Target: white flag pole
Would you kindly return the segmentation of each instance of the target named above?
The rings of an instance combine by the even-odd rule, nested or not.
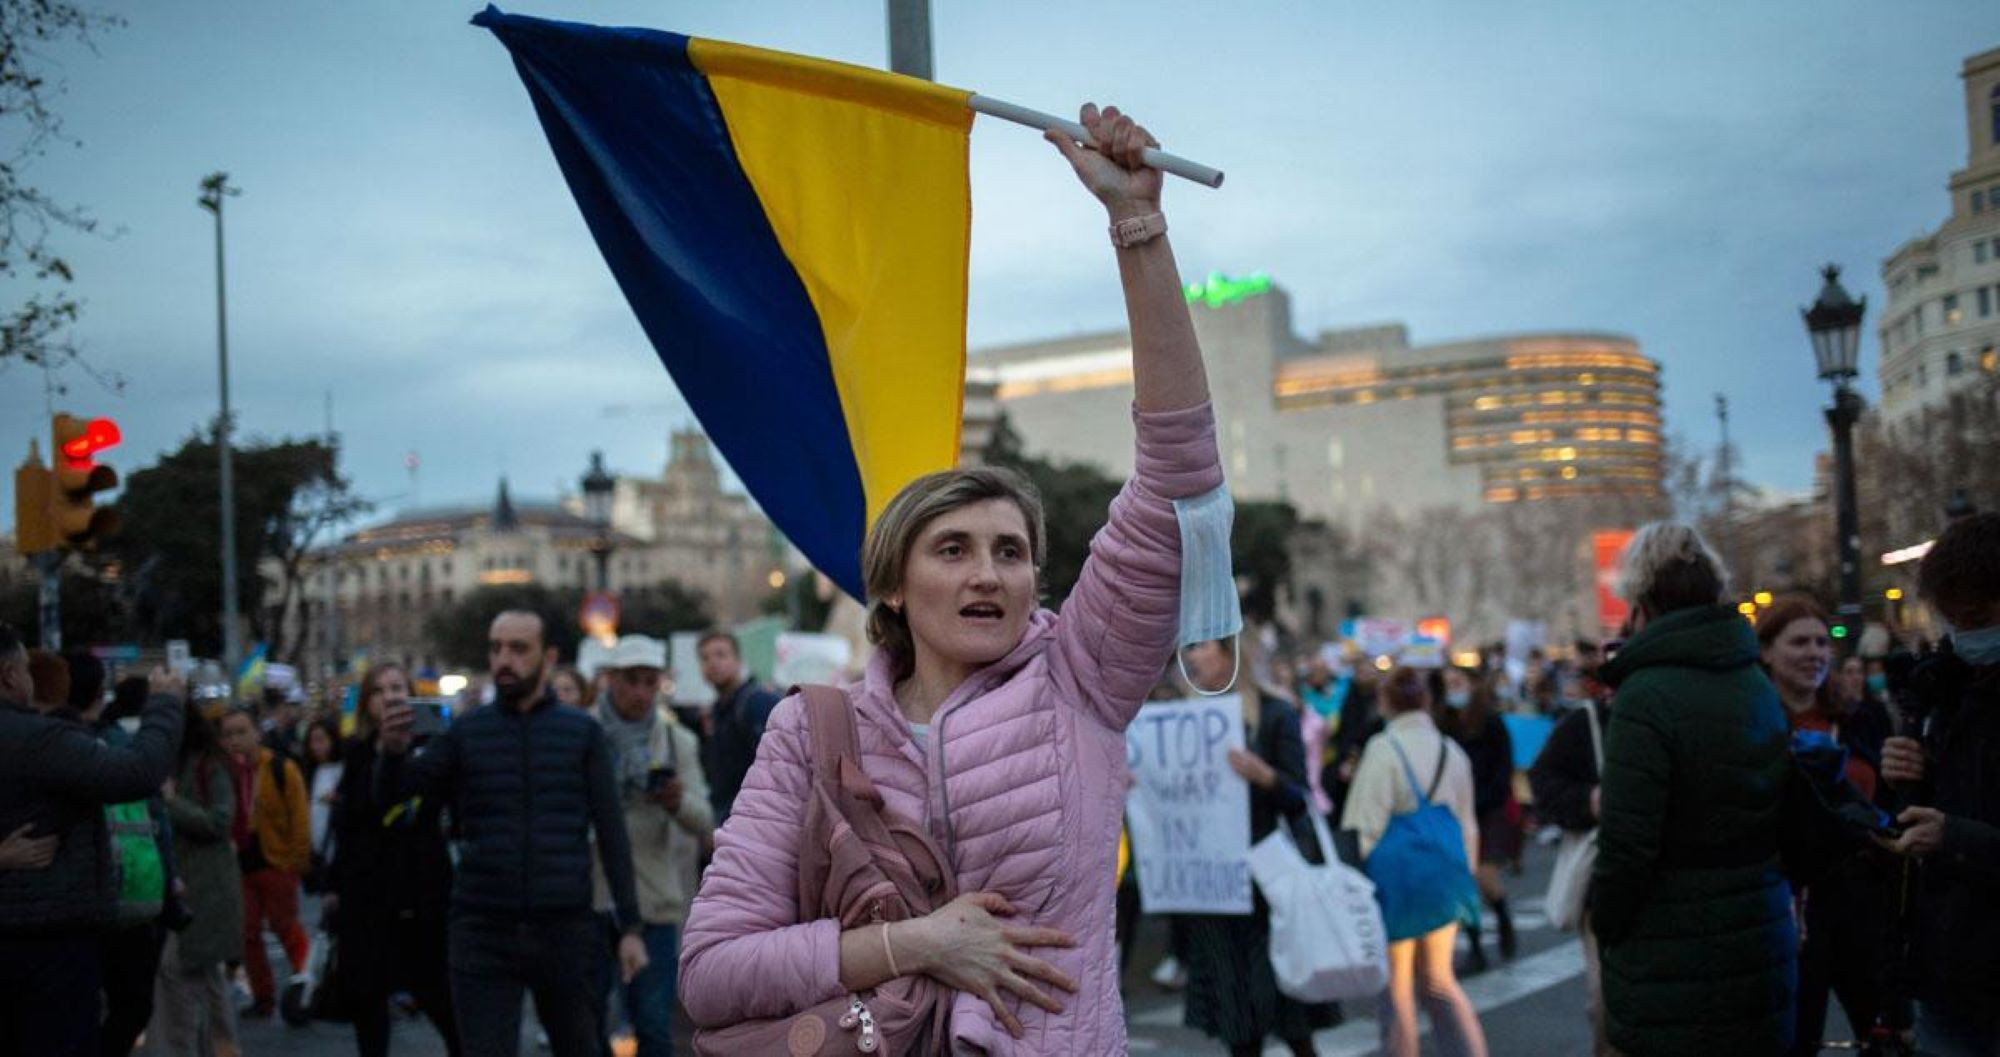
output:
[[[1015,104],[976,94],[970,97],[969,107],[976,112],[1041,130],[1058,130],[1080,143],[1094,145],[1091,136],[1081,124]],[[1225,176],[1221,171],[1155,148],[1146,148],[1142,159],[1151,167],[1212,188],[1220,187]]]

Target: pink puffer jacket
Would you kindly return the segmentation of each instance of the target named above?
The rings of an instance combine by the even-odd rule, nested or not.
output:
[[[1037,612],[1018,647],[956,689],[933,717],[927,748],[917,747],[894,700],[886,658],[880,655],[848,693],[857,708],[863,765],[892,809],[926,823],[950,857],[962,892],[993,891],[1011,901],[1023,924],[1058,928],[1077,938],[1077,948],[1036,951],[1080,983],[1059,1016],[1013,1000],[1026,1037],[1014,1041],[977,996],[959,995],[953,1005],[954,1052],[995,1054],[1124,1054],[1126,1038],[1113,938],[1115,857],[1127,781],[1124,730],[1172,657],[1178,617],[1180,566],[1178,527],[1171,501],[1200,495],[1222,485],[1211,410],[1207,404],[1175,412],[1138,412],[1136,473],[1112,504],[1109,519],[1062,613]],[[774,711],[685,925],[679,991],[696,1025],[719,1027],[745,1018],[783,1016],[840,994],[838,926],[833,920],[797,922],[796,848],[811,777],[802,703],[793,696]]]

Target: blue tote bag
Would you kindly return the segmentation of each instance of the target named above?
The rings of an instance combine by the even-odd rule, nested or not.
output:
[[[1438,769],[1428,793],[1418,784],[1415,772],[1396,738],[1385,735],[1398,757],[1419,807],[1411,813],[1394,816],[1365,863],[1365,871],[1376,887],[1376,895],[1382,909],[1386,935],[1392,941],[1418,938],[1455,921],[1475,926],[1479,919],[1479,893],[1465,853],[1464,836],[1458,821],[1449,808],[1431,799],[1441,778],[1450,747],[1441,743]]]

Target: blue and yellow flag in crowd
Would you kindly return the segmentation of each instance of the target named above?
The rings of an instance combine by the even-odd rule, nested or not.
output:
[[[969,93],[896,74],[653,30],[598,27],[508,15],[490,6],[472,21],[494,32],[511,53],[562,171],[593,235],[655,350],[704,428],[765,512],[817,567],[858,598],[863,596],[859,557],[867,527],[906,482],[957,462],[963,394],[969,227]]]
[[[241,662],[235,675],[235,696],[240,703],[253,704],[261,700],[260,694],[266,674],[268,647],[268,642],[258,642],[247,657]]]

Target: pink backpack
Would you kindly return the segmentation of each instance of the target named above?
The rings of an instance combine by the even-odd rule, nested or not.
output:
[[[835,687],[811,685],[795,688],[803,697],[811,739],[813,783],[801,832],[798,860],[799,921],[837,918],[844,928],[923,917],[957,897],[956,884],[941,852],[923,827],[887,809],[875,785],[862,770],[853,710],[845,694]],[[704,1057],[768,1054],[813,1057],[853,1054],[923,1055],[944,1053],[949,1043],[950,993],[929,976],[904,975],[866,993],[830,999],[791,1016],[750,1021],[695,1033],[695,1051]]]

